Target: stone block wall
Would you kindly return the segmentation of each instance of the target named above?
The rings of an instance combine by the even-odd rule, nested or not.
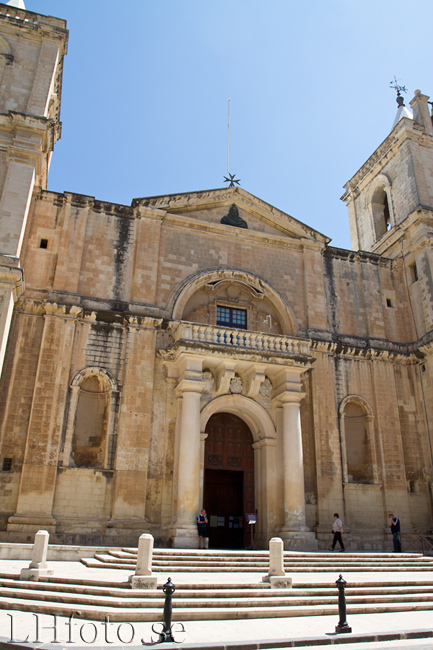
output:
[[[416,335],[402,263],[375,255],[333,249],[315,235],[303,241],[293,223],[284,231],[260,220],[250,206],[240,210],[251,228],[245,232],[218,223],[227,208],[199,212],[188,203],[184,210],[144,206],[128,207],[102,203],[88,197],[42,191],[38,196],[25,237],[26,290],[15,316],[0,397],[2,413],[2,455],[14,444],[14,466],[1,507],[3,523],[13,514],[9,529],[20,532],[36,498],[42,514],[53,519],[59,536],[82,535],[134,541],[138,533],[149,529],[163,544],[176,511],[176,473],[177,399],[174,379],[169,379],[159,353],[175,345],[169,324],[174,310],[182,319],[181,300],[183,288],[207,271],[225,268],[234,282],[253,282],[256,302],[279,299],[277,311],[285,309],[288,333],[307,338],[315,362],[303,378],[301,410],[307,523],[326,544],[333,511],[338,511],[354,534],[353,544],[359,548],[370,520],[375,544],[383,543],[386,510],[398,506],[402,518],[413,527],[411,507],[420,526],[425,526],[429,516],[431,456],[416,359],[412,348]],[[111,421],[115,442],[115,463],[103,470],[71,467],[66,448],[68,431],[73,431],[72,388],[76,377],[87,368],[100,369],[112,378]],[[345,479],[344,436],[340,406],[349,395],[365,401],[370,409],[376,483],[356,484]],[[78,511],[82,486],[88,486],[88,516]],[[203,322],[212,325],[214,310],[203,310]],[[276,427],[277,411],[263,401]],[[427,361],[423,377],[426,390],[431,367]],[[20,495],[16,476],[23,473]],[[20,406],[10,398],[20,393]],[[284,480],[277,471],[276,486]],[[216,301],[210,288],[208,301]],[[277,519],[283,516],[277,503]],[[234,199],[227,190],[228,203]]]

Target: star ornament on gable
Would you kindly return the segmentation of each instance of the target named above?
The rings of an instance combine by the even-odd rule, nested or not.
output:
[[[235,178],[236,174],[230,174],[230,173],[228,174],[229,178],[225,176],[224,177],[224,181],[228,183],[229,183],[228,187],[234,187],[235,185],[235,183],[240,186],[240,181],[241,179],[238,180]]]

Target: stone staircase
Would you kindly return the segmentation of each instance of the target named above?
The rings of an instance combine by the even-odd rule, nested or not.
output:
[[[266,575],[268,563],[268,552],[183,551],[158,549],[154,552],[153,571],[165,579],[171,576],[176,586],[173,602],[173,621],[249,619],[321,615],[336,615],[338,597],[335,582],[341,572],[348,582],[346,592],[347,614],[433,610],[433,559],[414,554],[318,554],[285,553],[285,569],[294,579],[294,586],[290,589],[271,589],[268,584],[261,582],[261,575],[246,584],[231,577],[228,583],[221,574],[249,572]],[[92,570],[92,579],[87,579],[85,567],[75,578],[49,576],[38,582],[19,581],[17,576],[0,575],[0,608],[103,621],[107,615],[112,622],[156,622],[161,620],[164,601],[164,595],[160,587],[156,590],[132,590],[127,582],[98,580]],[[120,549],[112,552],[81,560],[88,567],[129,569],[133,574],[137,549]],[[312,572],[329,573],[329,581],[313,584],[296,579],[295,574]],[[185,579],[185,572],[205,573],[219,572],[213,581],[209,575],[207,583]],[[379,584],[368,578],[371,571],[398,572],[398,576],[390,579],[385,574]],[[354,572],[365,573],[365,579],[350,580],[346,573]],[[420,576],[414,581],[412,572],[417,572]]]
[[[399,572],[410,571],[415,572],[429,570],[433,571],[433,558],[412,553],[401,554],[385,553],[308,553],[284,552],[285,571],[290,574],[317,572],[326,573],[345,572]],[[156,572],[208,573],[215,572],[256,573],[267,574],[269,551],[214,551],[157,549],[153,551],[152,570]],[[81,560],[87,567],[132,570],[136,569],[137,549],[131,548],[124,548],[104,554],[99,553],[93,558],[85,558]]]

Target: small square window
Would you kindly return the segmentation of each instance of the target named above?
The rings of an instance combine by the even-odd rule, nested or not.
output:
[[[3,458],[2,467],[2,471],[7,472],[11,471],[12,467],[12,458]]]
[[[247,329],[247,314],[246,310],[222,306],[217,305],[217,325],[228,327],[231,327],[239,329]]]
[[[43,249],[47,249],[48,247],[48,239],[44,238],[41,238],[40,241],[39,248]]]

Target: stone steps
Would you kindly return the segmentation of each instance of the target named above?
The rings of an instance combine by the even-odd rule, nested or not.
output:
[[[386,572],[419,571],[423,571],[430,567],[433,571],[433,558],[423,556],[416,554],[385,554],[375,555],[361,554],[357,555],[348,553],[336,555],[332,553],[312,554],[304,554],[284,553],[284,564],[286,572],[291,573],[320,571],[325,572],[381,571]],[[154,571],[211,572],[266,572],[268,564],[268,552],[241,552],[237,556],[235,552],[201,551],[193,551],[189,552],[169,550],[162,552],[158,550],[153,553],[152,567]],[[95,554],[94,558],[84,558],[80,560],[87,566],[93,568],[114,568],[132,570],[136,566],[137,551],[133,549],[121,549],[121,550]]]
[[[136,609],[148,611],[161,610],[164,602],[164,595],[161,589],[155,590],[132,590],[126,587],[114,590],[106,587],[92,588],[53,582],[51,578],[49,582],[43,583],[8,580],[2,580],[0,588],[0,603],[7,599],[7,603],[25,601],[31,611],[39,611],[49,604],[72,608],[68,615],[77,610],[79,604],[83,617],[87,617],[82,611],[94,613],[95,607],[104,611],[114,609]],[[216,590],[214,586],[194,585],[194,591],[179,584],[173,599],[173,606],[176,610],[199,609],[226,610],[227,618],[238,618],[231,610],[249,608],[266,610],[281,607],[315,609],[319,606],[336,606],[338,598],[336,588],[328,585],[319,588],[309,585],[301,585],[291,589],[279,589],[271,590],[268,585],[266,590],[246,587],[220,585]],[[402,603],[411,610],[413,604],[428,603],[432,604],[433,584],[424,585],[401,585],[396,583],[392,585],[378,586],[353,585],[346,591],[347,605],[364,605],[364,611],[379,604],[382,608],[386,603],[394,611]],[[191,617],[195,620],[195,614]]]
[[[199,608],[226,608],[300,606],[332,605],[337,603],[338,599],[335,589],[327,594],[314,595],[305,590],[300,593],[298,589],[290,590],[270,590],[265,594],[261,593],[255,596],[250,593],[242,594],[233,590],[223,594],[208,593],[208,590],[203,590],[193,598],[186,592],[177,591],[173,598],[173,605],[176,609]],[[144,608],[157,608],[163,606],[164,596],[161,590],[131,594],[131,590],[126,591],[120,596],[113,596],[107,593],[98,595],[78,592],[42,589],[26,589],[25,585],[21,587],[0,587],[0,598],[23,598],[27,600],[44,601],[74,605],[96,605],[100,607]],[[422,602],[431,601],[431,592],[420,593],[420,591],[409,594],[387,593],[385,589],[380,593],[374,593],[374,604],[383,603]],[[346,594],[347,604],[360,604],[371,605],[372,593],[358,594],[352,591]]]
[[[120,604],[116,606],[93,604],[80,604],[79,608],[69,603],[46,600],[42,601],[33,601],[26,598],[13,598],[0,596],[0,607],[9,610],[29,611],[40,614],[53,614],[66,617],[73,615],[75,619],[86,619],[104,621],[108,615],[110,621],[139,622],[156,622],[162,620],[162,602],[160,607],[143,607],[137,608],[125,607]],[[222,620],[250,619],[326,615],[336,615],[338,612],[335,598],[335,603],[321,604],[254,606],[249,603],[242,607],[237,606],[232,608],[224,607],[195,607],[186,608],[178,606],[174,602],[173,621]],[[347,614],[366,614],[392,612],[423,611],[433,610],[433,603],[430,599],[426,601],[414,600],[409,603],[403,603],[379,602],[347,605]]]
[[[292,589],[271,589],[269,584],[261,582],[261,576],[268,572],[268,552],[185,551],[158,549],[153,554],[153,571],[164,576],[173,575],[177,590],[173,597],[173,621],[225,620],[325,615],[336,615],[338,611],[338,593],[334,582],[340,573],[356,572],[365,574],[365,580],[349,583],[346,592],[348,614],[426,610],[433,610],[433,574],[430,580],[428,572],[423,580],[422,572],[433,571],[433,559],[414,554],[316,554],[284,553],[285,568],[288,574],[318,572],[334,573],[329,582],[314,584],[303,581],[295,584]],[[155,590],[131,589],[129,583],[112,580],[108,582],[85,578],[85,568],[79,578],[47,576],[38,582],[17,580],[5,575],[0,575],[0,608],[75,617],[79,619],[104,620],[107,615],[112,622],[161,621],[164,599],[161,587]],[[137,550],[124,548],[96,554],[94,558],[82,558],[85,566],[125,569],[132,575],[136,564]],[[190,583],[185,575],[176,579],[175,573],[220,573],[205,584],[193,579]],[[398,578],[373,582],[368,576],[374,571],[398,572]],[[248,583],[235,581],[234,573],[262,574],[251,578]],[[419,573],[421,580],[404,579],[407,571]],[[224,579],[223,574],[230,574],[230,583]]]

